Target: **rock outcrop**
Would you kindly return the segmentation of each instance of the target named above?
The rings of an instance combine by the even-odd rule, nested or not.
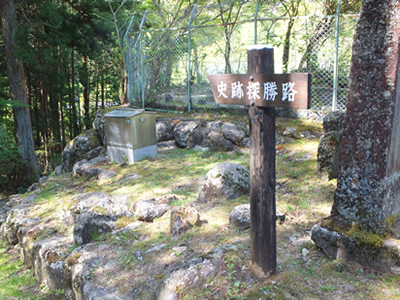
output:
[[[171,212],[170,226],[170,230],[172,237],[176,237],[192,228],[192,227],[201,225],[200,216],[198,212],[195,208],[185,207],[178,208],[174,208]]]
[[[234,227],[235,227],[240,230],[244,230],[250,228],[251,224],[250,219],[250,204],[241,204],[243,205],[236,206],[232,211],[229,216],[229,224]]]
[[[230,200],[249,193],[250,189],[250,179],[249,170],[247,167],[234,163],[222,163],[215,166],[207,173],[205,183],[201,189],[199,195],[199,200],[202,202],[206,202],[216,198],[225,198]]]
[[[160,203],[154,200],[143,200],[136,202],[133,206],[133,210],[134,212],[136,217],[141,221],[152,222],[155,218],[163,216],[170,208],[167,204]]]
[[[71,172],[75,163],[84,159],[89,160],[99,156],[101,152],[103,147],[101,139],[96,130],[93,129],[85,131],[85,132],[69,142],[63,151],[62,158],[62,162],[57,171],[59,173],[66,173]]]
[[[227,249],[235,249],[235,245],[227,245],[225,246],[216,248],[204,257],[195,259],[185,264],[176,270],[173,271],[167,275],[157,289],[155,298],[158,300],[163,300],[178,299],[180,290],[184,290],[192,288],[205,283],[208,279],[213,277],[219,269]]]
[[[324,133],[321,137],[319,142],[318,151],[317,161],[318,165],[318,174],[323,177],[325,176],[328,177],[328,180],[338,178],[340,170],[339,159],[341,148],[341,143],[343,128],[343,122],[345,114],[344,112],[337,111],[331,112],[323,119],[323,129]]]

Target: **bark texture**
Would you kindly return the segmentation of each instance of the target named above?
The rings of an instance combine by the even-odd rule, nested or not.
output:
[[[15,36],[16,28],[16,15],[13,0],[0,0],[0,12],[6,52],[6,57],[9,79],[11,95],[11,99],[19,102],[20,105],[14,106],[13,110],[14,114],[16,133],[16,138],[21,159],[23,161],[27,163],[27,176],[32,176],[34,181],[40,178],[40,172],[37,164],[32,133],[32,128],[30,114],[28,106],[27,97],[25,86],[23,67],[21,61],[15,56],[16,50]]]
[[[399,86],[396,82],[398,75],[398,52],[400,28],[400,2],[396,0],[364,0],[360,17],[356,27],[353,48],[347,114],[345,119],[340,158],[341,162],[341,172],[339,176],[333,207],[331,213],[334,221],[349,225],[358,224],[362,229],[380,233],[393,226],[388,220],[399,220],[400,208],[399,142],[397,137],[399,132],[399,122],[395,115],[399,108]]]

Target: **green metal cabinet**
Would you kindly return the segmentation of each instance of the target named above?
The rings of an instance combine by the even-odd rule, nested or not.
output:
[[[118,108],[104,115],[105,116],[107,143],[107,151],[110,162],[115,162],[119,163],[126,162],[130,164],[141,159],[146,156],[153,156],[157,155],[157,144],[155,120],[155,113],[146,111],[141,109],[122,108]]]

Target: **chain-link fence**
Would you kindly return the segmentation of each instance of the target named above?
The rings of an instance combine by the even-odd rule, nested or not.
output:
[[[128,35],[127,43],[129,47],[128,56],[128,96],[132,106],[173,110],[205,110],[217,108],[206,74],[247,73],[247,46],[254,44],[255,37],[258,44],[269,44],[274,46],[275,73],[283,73],[308,72],[312,74],[312,109],[317,110],[334,108],[341,110],[346,108],[353,31],[358,16],[347,16],[320,16],[289,18],[270,18],[257,20],[256,35],[254,21],[247,21],[223,25],[201,26],[190,26],[174,29],[144,30]]]

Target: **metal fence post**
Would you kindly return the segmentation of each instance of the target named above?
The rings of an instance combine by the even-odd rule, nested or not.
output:
[[[142,29],[144,22],[146,16],[147,10],[146,10],[143,16],[140,26],[139,30],[140,34],[140,57],[141,75],[141,83],[142,101],[142,109],[145,109],[144,89],[144,74],[143,55],[143,49],[142,40],[143,34]]]
[[[336,22],[335,43],[335,54],[334,61],[333,88],[332,107],[332,111],[336,111],[337,109],[338,89],[338,66],[339,58],[338,60],[339,52],[339,44],[340,24],[340,9],[341,1],[339,0],[338,3],[336,13]]]
[[[191,110],[191,65],[191,25],[193,18],[197,5],[196,3],[193,7],[189,22],[188,27],[188,73],[187,77],[188,97],[188,112],[192,111]]]

